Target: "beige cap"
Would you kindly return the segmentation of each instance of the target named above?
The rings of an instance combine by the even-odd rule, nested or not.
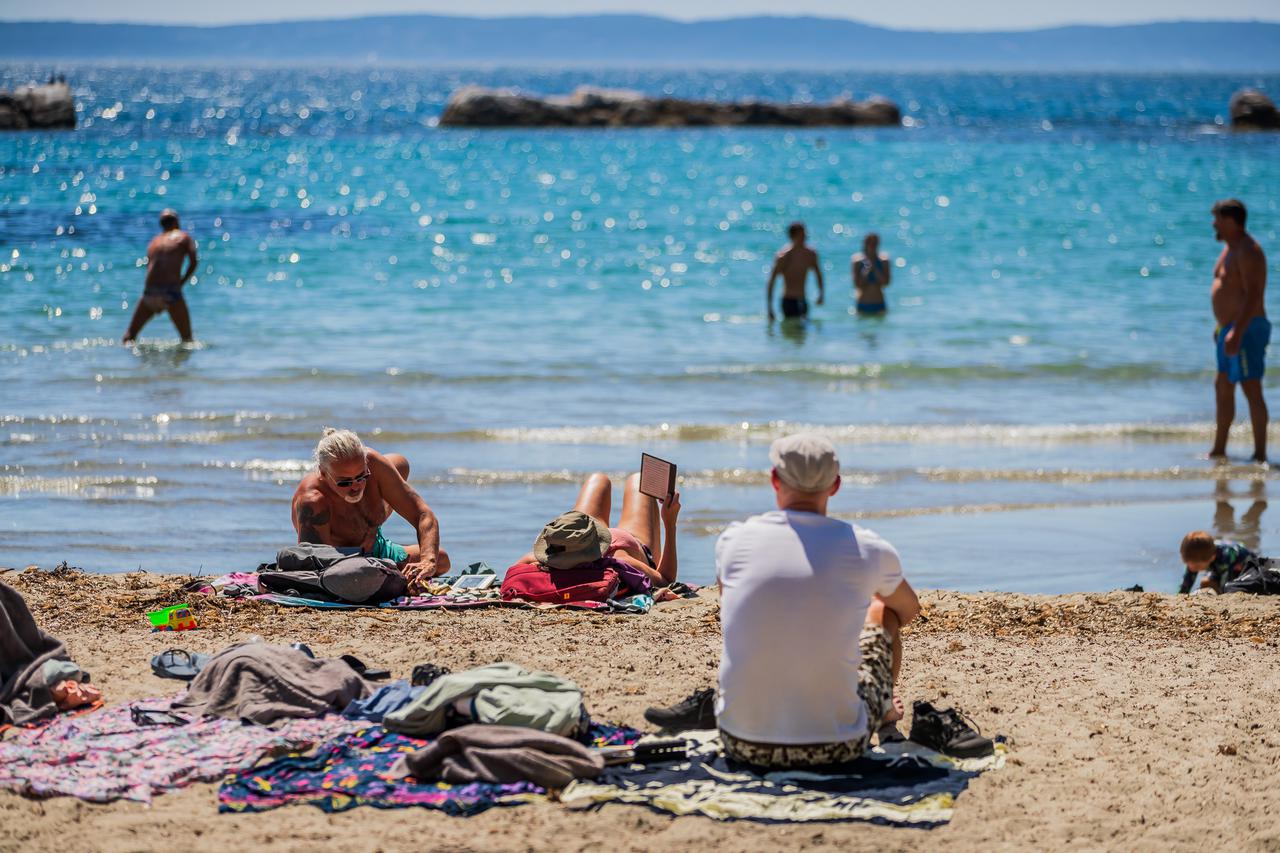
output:
[[[802,433],[779,438],[772,443],[769,454],[770,460],[780,479],[791,488],[808,493],[824,492],[830,488],[839,474],[839,463],[834,446],[823,436],[811,433]]]
[[[611,544],[612,536],[607,525],[577,510],[563,513],[545,526],[535,541],[533,553],[538,563],[556,569],[567,569],[600,559]]]

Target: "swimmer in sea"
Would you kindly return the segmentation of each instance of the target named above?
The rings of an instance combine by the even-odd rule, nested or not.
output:
[[[891,265],[889,257],[878,253],[879,238],[876,233],[870,233],[865,237],[863,252],[854,255],[852,262],[852,275],[855,292],[855,304],[857,313],[865,315],[877,315],[886,313],[887,309],[883,290],[891,283]]]
[[[805,287],[809,271],[813,271],[816,277],[818,292],[817,305],[824,304],[824,283],[816,252],[805,244],[806,234],[804,224],[794,221],[787,230],[792,243],[778,253],[768,281],[766,298],[768,319],[772,322],[775,318],[772,300],[776,279],[781,275],[785,281],[781,305],[784,318],[802,318],[807,316],[808,310]]]
[[[190,315],[181,290],[195,272],[198,262],[196,243],[189,234],[180,229],[178,214],[170,208],[161,212],[159,222],[163,231],[152,239],[147,249],[148,263],[143,295],[138,302],[129,326],[121,341],[126,344],[134,342],[143,327],[154,315],[167,311],[183,342],[192,342]],[[189,262],[183,271],[184,259]]]

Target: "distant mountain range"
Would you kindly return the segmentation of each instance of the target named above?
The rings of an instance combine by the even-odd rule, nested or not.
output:
[[[350,63],[379,62],[435,64],[654,66],[692,65],[980,70],[1280,71],[1280,24],[1249,22],[1178,22],[1123,26],[1074,26],[1028,31],[988,32],[943,32],[892,30],[846,20],[809,17],[754,17],[692,22],[633,15],[480,18],[415,15],[205,27],[61,22],[0,22],[0,60],[301,63],[320,61]]]

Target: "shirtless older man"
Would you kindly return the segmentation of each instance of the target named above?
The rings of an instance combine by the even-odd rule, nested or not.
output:
[[[1210,457],[1225,457],[1230,428],[1235,414],[1235,384],[1240,385],[1249,406],[1254,442],[1254,461],[1265,462],[1269,415],[1263,395],[1262,380],[1265,369],[1265,354],[1272,328],[1265,311],[1266,259],[1261,247],[1245,229],[1247,210],[1240,200],[1227,199],[1217,202],[1212,209],[1215,238],[1226,244],[1215,265],[1210,299],[1218,328],[1214,336],[1217,354],[1216,399],[1216,434]]]
[[[768,317],[770,321],[776,319],[772,301],[776,279],[781,275],[784,281],[784,288],[781,303],[784,318],[803,318],[809,313],[805,286],[810,269],[816,274],[818,293],[817,304],[822,305],[824,301],[824,281],[816,252],[805,244],[806,234],[804,224],[794,221],[787,230],[792,243],[777,254],[768,282],[766,296]]]
[[[148,262],[143,295],[138,302],[129,326],[122,339],[122,343],[132,343],[145,325],[155,314],[167,311],[184,343],[192,341],[191,321],[188,309],[182,294],[182,288],[195,272],[198,262],[196,243],[190,235],[181,229],[177,212],[166,208],[160,215],[159,222],[163,231],[151,240],[147,250]],[[184,260],[189,262],[183,271]]]
[[[299,543],[323,544],[397,562],[413,588],[432,577],[446,573],[450,567],[449,557],[439,546],[439,529],[435,514],[418,493],[407,483],[409,464],[404,456],[394,453],[383,454],[366,447],[353,431],[326,429],[313,454],[318,468],[304,477],[296,489],[291,506]],[[395,511],[417,530],[418,545],[404,547],[386,539],[380,527]]]

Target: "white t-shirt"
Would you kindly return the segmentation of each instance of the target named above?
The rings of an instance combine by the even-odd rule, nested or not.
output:
[[[857,691],[860,656],[859,638],[873,594],[892,595],[903,579],[897,550],[873,532],[815,513],[785,510],[768,512],[730,525],[716,544],[717,577],[722,586],[721,617],[724,645],[719,674],[718,723],[727,732],[745,740],[774,744],[811,744],[844,742],[862,736],[867,730],[866,710]]]

